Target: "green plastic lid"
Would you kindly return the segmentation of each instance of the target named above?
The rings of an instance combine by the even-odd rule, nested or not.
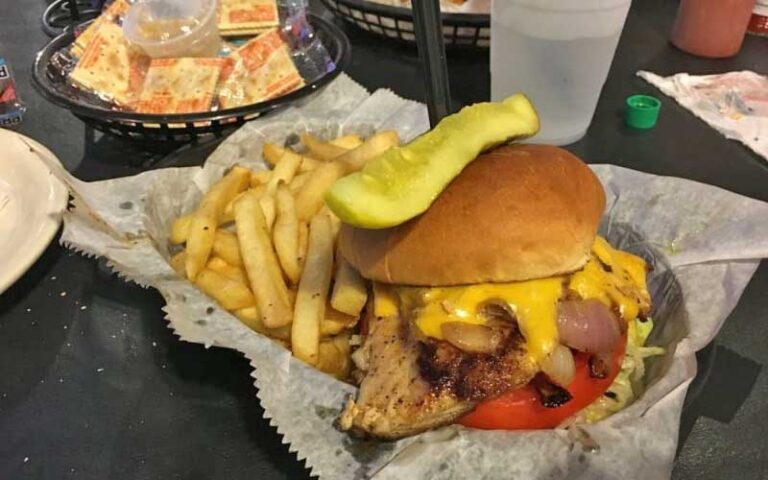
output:
[[[627,98],[626,103],[625,121],[628,127],[639,129],[651,129],[656,125],[658,118],[661,106],[660,100],[652,96],[644,95],[634,95]]]

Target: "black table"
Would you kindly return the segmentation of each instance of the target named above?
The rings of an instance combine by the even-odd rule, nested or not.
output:
[[[308,474],[262,416],[249,375],[251,369],[240,354],[178,342],[166,327],[159,293],[120,281],[102,262],[85,258],[53,243],[37,264],[0,298],[0,474],[1,478],[92,479],[304,478]],[[666,41],[677,4],[674,0],[637,0],[632,10],[616,58],[588,137],[569,148],[590,162],[609,162],[648,172],[686,177],[768,201],[768,164],[741,145],[725,139],[666,98],[658,128],[646,133],[629,132],[621,126],[620,113],[624,98],[632,93],[658,93],[633,75],[640,68],[667,75],[681,71],[705,73],[747,69],[768,73],[768,40],[748,38],[741,55],[731,60],[709,61],[690,57],[671,48]],[[764,262],[706,357],[709,362],[701,392],[685,409],[681,430],[681,446],[673,478],[726,479],[762,479],[768,469],[768,421],[768,378],[761,368],[768,362],[768,300],[768,265]],[[125,143],[95,134],[66,112],[49,105],[30,88],[28,70],[36,50],[47,40],[38,24],[44,1],[4,2],[0,32],[0,54],[9,59],[19,78],[20,92],[30,108],[19,130],[49,146],[69,169],[82,179],[93,180],[133,174],[154,163],[167,149]],[[355,55],[347,73],[370,89],[389,87],[402,96],[423,101],[423,88],[416,51],[348,28]],[[467,52],[450,54],[450,69],[455,106],[488,98],[488,53]],[[200,162],[214,145],[203,145],[160,163],[165,165]]]

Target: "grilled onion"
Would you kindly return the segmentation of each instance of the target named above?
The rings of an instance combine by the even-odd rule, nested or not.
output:
[[[563,345],[558,345],[541,363],[541,369],[547,376],[550,381],[564,388],[569,386],[575,375],[575,365],[573,356],[569,348]]]
[[[460,350],[471,353],[492,353],[498,348],[503,338],[502,332],[498,329],[491,328],[481,325],[470,324],[462,322],[449,322],[441,324],[441,329],[444,339]]]
[[[559,303],[558,320],[558,331],[561,343],[580,351],[595,353],[612,351],[621,335],[618,321],[608,308],[598,300],[579,300],[577,301],[563,301]]]

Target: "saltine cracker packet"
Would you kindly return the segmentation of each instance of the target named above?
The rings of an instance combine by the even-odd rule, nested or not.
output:
[[[133,106],[136,112],[143,113],[168,114],[203,112],[211,109],[217,84],[223,70],[229,61],[223,58],[166,58],[152,60],[146,75],[139,99]]]
[[[239,36],[259,34],[279,25],[279,16],[276,0],[220,0],[219,9],[218,29],[222,36]]]
[[[125,14],[131,5],[132,1],[124,0],[115,0],[112,4],[107,7],[89,26],[78,35],[72,45],[71,50],[72,54],[77,57],[81,57],[90,42],[95,36],[103,24],[108,23],[118,25]]]
[[[267,100],[294,90],[304,85],[304,81],[293,62],[288,46],[282,39],[277,30],[272,30],[248,42],[235,52],[232,57],[235,62],[231,72],[223,83],[219,93],[219,102],[222,108],[232,108]]]
[[[146,72],[150,62],[149,58],[135,48],[131,46],[124,36],[121,27],[113,23],[106,22],[101,24],[88,44],[69,77],[74,84],[83,89],[91,92],[106,100],[110,100],[121,106],[129,106],[135,101],[142,86]]]

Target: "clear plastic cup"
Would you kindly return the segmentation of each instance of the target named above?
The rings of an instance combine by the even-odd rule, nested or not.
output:
[[[523,92],[531,99],[540,116],[542,130],[530,141],[560,145],[573,143],[584,136],[590,124],[630,7],[631,0],[493,0],[491,12],[491,95],[493,100],[500,100],[516,92]]]
[[[139,0],[129,8],[123,22],[123,29],[127,39],[153,58],[210,57],[216,56],[221,47],[221,40],[217,27],[217,0]]]

